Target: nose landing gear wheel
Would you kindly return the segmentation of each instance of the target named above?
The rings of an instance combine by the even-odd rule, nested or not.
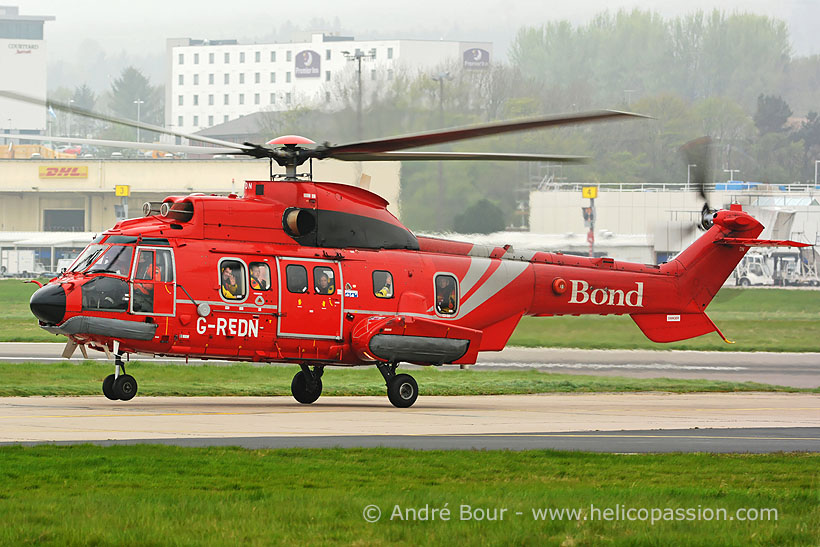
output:
[[[114,383],[113,390],[118,399],[125,401],[131,400],[136,395],[138,387],[137,382],[133,376],[124,373],[123,375],[119,376]]]
[[[115,377],[112,373],[104,379],[102,383],[102,391],[105,397],[110,400],[119,400],[114,390]]]
[[[314,367],[313,371],[306,365],[302,365],[302,370],[295,375],[292,381],[291,388],[293,397],[299,402],[303,404],[310,404],[316,401],[320,396],[322,392],[322,383],[321,378],[323,367]]]
[[[125,366],[120,353],[115,353],[115,373],[108,376],[103,380],[102,389],[104,396],[110,400],[118,400],[127,401],[132,399],[137,394],[138,386],[136,379],[132,376],[125,373]]]
[[[391,379],[387,386],[387,394],[390,401],[395,407],[402,408],[407,408],[413,405],[418,396],[418,387],[417,383],[413,377],[407,374],[398,374]]]

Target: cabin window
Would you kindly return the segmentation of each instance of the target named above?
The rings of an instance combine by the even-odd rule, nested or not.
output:
[[[331,295],[335,293],[335,278],[333,270],[327,267],[315,267],[313,271],[314,273],[314,279],[315,293],[321,295]]]
[[[263,262],[251,262],[249,266],[250,270],[250,285],[252,290],[263,291],[269,290],[271,287],[271,282],[270,269],[268,264]]]
[[[237,260],[226,260],[221,261],[219,266],[220,270],[220,280],[222,297],[228,300],[241,300],[246,296],[245,277],[245,267],[243,263]]]
[[[287,288],[290,293],[306,293],[308,285],[307,282],[307,273],[305,267],[298,265],[288,265],[286,268]]]
[[[381,298],[393,298],[393,279],[391,273],[387,271],[375,270],[372,275],[373,283],[373,292],[376,297]]]
[[[458,306],[458,292],[457,283],[455,277],[449,274],[440,274],[435,276],[436,311],[442,315],[456,315]]]
[[[112,245],[102,256],[88,271],[90,273],[110,273],[125,277],[129,275],[133,248],[129,246],[117,245]]]

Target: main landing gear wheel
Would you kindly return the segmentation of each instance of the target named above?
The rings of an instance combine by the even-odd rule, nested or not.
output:
[[[377,367],[384,377],[387,387],[387,393],[389,401],[397,408],[407,408],[413,405],[418,397],[418,387],[417,383],[413,377],[407,374],[395,374],[397,364],[379,364]]]
[[[125,373],[125,367],[120,354],[115,355],[115,373],[108,376],[103,380],[102,389],[104,396],[110,400],[118,400],[127,401],[132,399],[136,394],[138,390],[138,385],[136,379],[132,376]]]
[[[301,365],[302,370],[295,375],[292,381],[291,387],[292,395],[299,403],[306,404],[310,404],[316,401],[320,396],[322,392],[322,384],[321,377],[323,373],[323,367],[314,367],[312,371],[308,365]]]

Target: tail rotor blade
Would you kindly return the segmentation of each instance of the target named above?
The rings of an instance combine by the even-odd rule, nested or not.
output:
[[[687,163],[687,169],[691,176],[689,182],[694,186],[703,200],[703,205],[699,221],[697,224],[700,229],[707,230],[712,226],[713,216],[716,210],[710,207],[706,189],[706,185],[712,182],[712,162],[711,151],[712,139],[708,135],[688,142],[681,147],[681,151]]]
[[[711,137],[705,136],[690,141],[682,146],[681,150],[687,163],[687,168],[691,174],[690,183],[694,185],[704,202],[708,203],[708,198],[706,192],[706,184],[712,182],[711,173],[711,147],[712,141]]]

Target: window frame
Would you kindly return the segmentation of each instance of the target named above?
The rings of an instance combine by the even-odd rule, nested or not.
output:
[[[242,259],[238,257],[232,257],[229,256],[220,258],[216,272],[217,272],[218,292],[220,299],[224,302],[234,304],[244,303],[248,299],[249,291],[248,271],[249,272],[247,263]],[[222,291],[222,284],[221,273],[224,261],[232,261],[239,262],[243,268],[243,272],[244,294],[241,299],[229,299],[225,297]]]
[[[249,290],[260,292],[267,292],[272,290],[272,276],[270,264],[266,261],[257,260],[248,263],[248,270]],[[251,269],[255,264],[259,264],[263,265],[267,268],[268,274],[268,278],[267,280],[269,284],[268,288],[264,289],[254,289],[250,284],[250,277]]]
[[[310,294],[308,282],[309,279],[307,269],[303,264],[285,264],[285,288],[289,293],[294,294]],[[290,267],[295,267],[300,268],[304,271],[305,275],[305,290],[301,292],[298,292],[291,290],[289,271]]]
[[[314,288],[312,294],[316,295],[327,296],[331,296],[336,295],[338,288],[336,282],[336,272],[330,266],[318,265],[313,267],[313,282]],[[329,270],[331,272],[333,279],[332,292],[327,292],[321,293],[316,291],[317,282],[317,278],[316,274],[319,269],[325,270]]]
[[[454,273],[445,271],[437,271],[433,277],[433,307],[437,316],[444,318],[454,318],[458,316],[460,308],[460,286],[458,278]],[[437,301],[437,279],[441,276],[447,276],[453,279],[455,283],[456,298],[455,299],[455,308],[453,313],[441,313],[438,308]]]
[[[177,276],[175,254],[173,248],[162,246],[148,246],[136,245],[132,259],[132,268],[129,274],[129,293],[130,301],[128,305],[128,313],[135,315],[153,316],[162,317],[172,317],[176,316],[176,290],[177,284],[176,280]],[[137,281],[150,281],[155,284],[160,283],[169,283],[173,285],[174,296],[172,309],[172,313],[159,313],[155,311],[134,311],[134,292]],[[154,253],[153,263],[156,267],[158,254],[161,251],[167,251],[170,255],[171,271],[172,281],[168,281],[141,279],[137,279],[137,271],[139,263],[139,253],[143,251],[150,251]]]
[[[383,300],[387,300],[395,298],[395,283],[393,273],[387,270],[373,270],[371,276],[372,283],[373,287],[373,295],[377,298]],[[389,277],[390,283],[390,287],[391,291],[389,296],[378,296],[375,283],[375,273],[386,273]]]

